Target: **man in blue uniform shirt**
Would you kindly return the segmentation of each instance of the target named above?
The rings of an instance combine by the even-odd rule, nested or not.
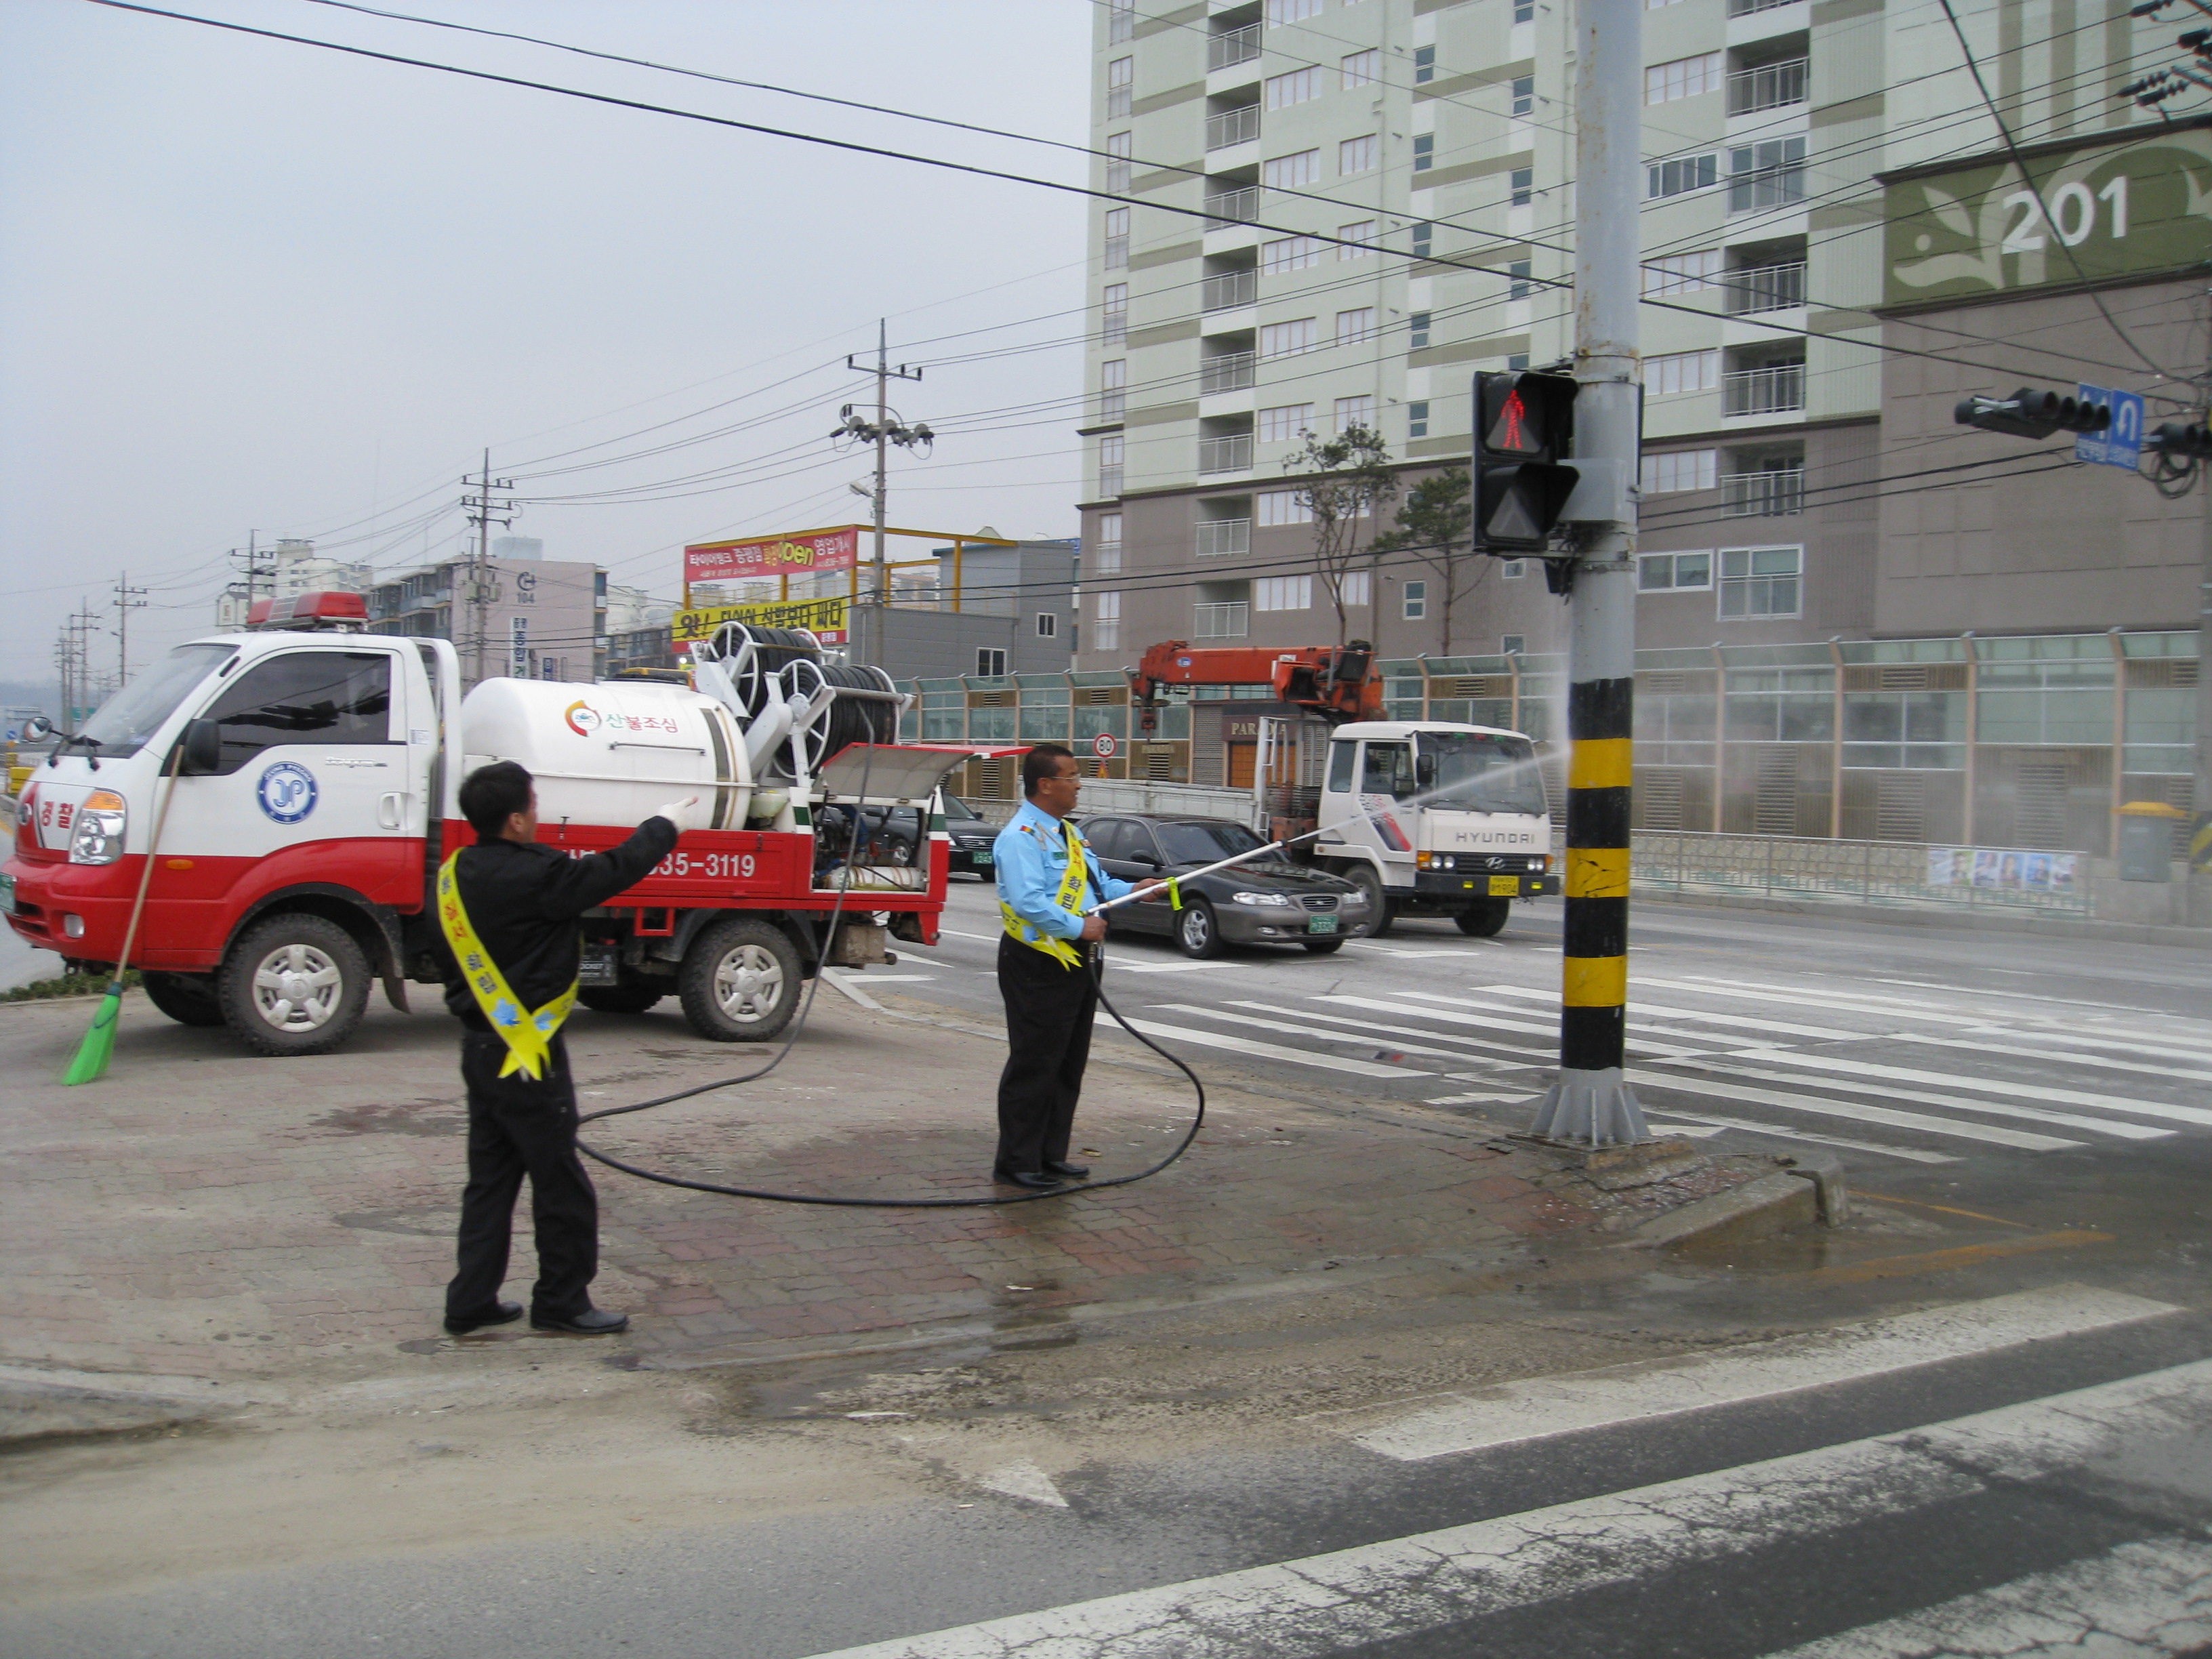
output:
[[[1088,1177],[1088,1168],[1067,1162],[1073,1121],[1086,1063],[1097,995],[1090,956],[1107,932],[1104,917],[1084,914],[1103,901],[1164,884],[1151,881],[1134,888],[1101,870],[1067,814],[1076,807],[1081,765],[1070,749],[1043,743],[1030,750],[1022,767],[1025,802],[994,842],[994,870],[1005,931],[999,950],[998,979],[1006,1008],[1009,1054],[997,1092],[1000,1133],[993,1175],[1001,1182],[1042,1190]]]

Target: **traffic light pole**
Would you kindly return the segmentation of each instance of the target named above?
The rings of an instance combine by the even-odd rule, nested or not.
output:
[[[1640,443],[1638,329],[1642,0],[1580,0],[1577,15],[1575,461],[1583,478],[1567,514],[1583,526],[1570,588],[1569,767],[1565,855],[1563,995],[1559,1073],[1536,1118],[1535,1133],[1555,1140],[1589,1146],[1632,1144],[1649,1134],[1642,1111],[1625,1074],[1637,526],[1634,493]]]

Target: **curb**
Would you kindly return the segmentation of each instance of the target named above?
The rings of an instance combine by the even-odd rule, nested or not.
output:
[[[276,1390],[195,1377],[112,1374],[11,1364],[0,1366],[0,1452],[61,1440],[125,1436],[202,1425],[252,1405],[273,1403],[284,1397]]]
[[[1818,1188],[1795,1170],[1779,1170],[1738,1187],[1697,1200],[1644,1223],[1623,1243],[1626,1248],[1654,1249],[1670,1247],[1694,1240],[1750,1240],[1814,1224],[1819,1218]]]

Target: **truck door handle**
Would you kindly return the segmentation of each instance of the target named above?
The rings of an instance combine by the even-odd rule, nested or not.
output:
[[[404,823],[404,801],[406,798],[404,793],[392,792],[380,795],[378,809],[378,821],[380,828],[391,830],[401,830]]]

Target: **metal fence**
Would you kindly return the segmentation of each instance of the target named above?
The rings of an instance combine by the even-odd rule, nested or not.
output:
[[[2087,857],[2080,858],[2063,889],[1994,884],[2008,869],[2016,881],[2022,871],[2041,868],[2047,878],[2060,855],[2004,849],[1950,849],[1910,842],[1807,839],[1678,831],[1637,831],[1632,834],[1632,881],[1638,890],[1742,895],[1878,906],[1923,907],[2084,917],[2092,912]],[[1984,862],[1994,866],[1991,884],[1975,885],[1972,875]],[[1966,879],[1931,879],[1940,864]],[[1975,853],[1994,854],[1993,860],[1976,860]]]

